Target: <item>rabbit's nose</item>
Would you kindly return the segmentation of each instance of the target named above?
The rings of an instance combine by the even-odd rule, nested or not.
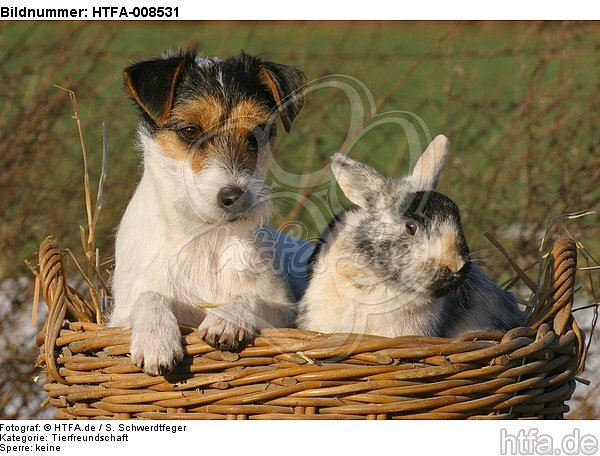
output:
[[[453,271],[454,276],[463,276],[469,273],[471,268],[471,264],[470,261],[462,261],[461,265],[456,272]]]
[[[451,273],[456,274],[458,274],[461,269],[463,268],[466,263],[464,259],[458,258],[457,258],[452,261],[451,261],[447,264],[447,268],[449,269]]]

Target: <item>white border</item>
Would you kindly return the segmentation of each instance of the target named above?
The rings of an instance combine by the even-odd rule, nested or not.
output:
[[[179,7],[179,20],[541,20],[583,20],[600,19],[600,3],[587,0],[572,0],[568,2],[556,0],[539,1],[511,0],[491,2],[468,0],[431,0],[427,1],[361,0],[332,1],[322,0],[237,0],[215,1],[179,0],[161,0],[151,3],[134,0],[100,0],[84,1],[62,0],[54,1],[8,0],[0,6],[38,8],[85,8],[113,6],[124,7],[160,6]]]

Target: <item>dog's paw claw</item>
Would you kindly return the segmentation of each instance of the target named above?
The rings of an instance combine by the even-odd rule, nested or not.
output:
[[[218,314],[213,314],[206,317],[199,327],[198,332],[200,338],[213,347],[222,351],[237,351],[246,342],[253,338],[255,331],[251,322],[239,317],[231,317],[226,314],[222,315]]]
[[[209,331],[203,339],[206,343],[215,348],[221,351],[235,351],[239,349],[241,341],[240,341],[225,334],[211,333]]]
[[[172,370],[184,357],[183,348],[181,342],[181,336],[177,327],[177,332],[165,333],[160,337],[153,336],[145,333],[135,332],[132,334],[131,355],[132,362],[139,368],[143,369],[146,374],[154,376],[163,374]]]

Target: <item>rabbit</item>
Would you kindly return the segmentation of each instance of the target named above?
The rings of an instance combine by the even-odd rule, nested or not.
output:
[[[412,174],[399,180],[386,178],[373,169],[339,153],[332,155],[331,167],[341,189],[355,206],[334,218],[316,245],[308,266],[309,285],[299,304],[297,323],[299,328],[321,332],[362,333],[391,337],[414,335],[453,337],[467,332],[489,330],[507,330],[521,325],[524,318],[513,295],[496,285],[470,260],[470,252],[462,230],[458,206],[449,197],[434,191],[449,150],[449,141],[441,134],[433,140],[419,159]]]

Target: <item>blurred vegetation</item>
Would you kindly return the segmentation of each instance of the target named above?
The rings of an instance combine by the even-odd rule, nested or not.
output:
[[[176,46],[194,46],[204,55],[233,56],[241,50],[302,68],[312,81],[335,74],[351,76],[368,88],[378,114],[400,110],[418,115],[432,135],[443,133],[452,141],[452,156],[443,174],[439,188],[459,203],[469,245],[495,278],[506,279],[510,273],[505,260],[482,235],[489,231],[523,267],[535,262],[548,219],[561,213],[598,208],[600,169],[600,25],[593,22],[497,22],[374,23],[298,22],[127,22],[100,23],[0,22],[0,275],[0,279],[28,274],[22,259],[33,257],[41,240],[51,233],[64,245],[81,252],[79,226],[86,224],[82,179],[81,149],[68,95],[54,86],[60,85],[76,92],[87,144],[92,182],[97,182],[101,170],[103,122],[107,129],[109,158],[104,204],[95,239],[109,270],[114,230],[139,178],[139,156],[135,146],[136,112],[122,90],[121,70],[131,61],[149,58]],[[348,132],[352,111],[345,95],[336,88],[311,91],[290,135],[280,133],[275,156],[282,169],[300,176],[323,169],[331,152],[349,144]],[[404,128],[388,123],[368,131],[350,151],[350,155],[390,175],[401,176],[409,170],[409,142]],[[274,219],[276,226],[289,219],[300,219],[307,225],[309,238],[318,235],[329,214],[318,222],[291,198],[280,204]],[[600,245],[598,214],[567,223],[568,231],[593,253]],[[305,194],[321,208],[324,195],[309,190],[320,182],[300,178],[295,182],[273,182],[277,191]],[[364,120],[367,126],[378,120],[367,110]],[[589,292],[592,284],[581,283]]]
[[[596,208],[600,197],[600,130],[597,126],[600,104],[600,28],[594,23],[334,23],[214,23],[95,23],[0,23],[0,107],[0,197],[3,207],[0,228],[0,278],[21,275],[25,270],[21,259],[33,255],[41,239],[52,233],[65,245],[79,246],[78,225],[85,222],[80,145],[67,94],[53,86],[60,85],[76,92],[89,151],[92,182],[96,182],[101,168],[102,122],[106,123],[109,146],[109,164],[105,203],[96,240],[106,258],[111,253],[114,230],[139,177],[139,156],[134,147],[135,111],[122,92],[121,70],[129,61],[147,58],[179,45],[195,46],[205,55],[233,55],[242,50],[302,68],[312,81],[331,74],[349,75],[361,81],[372,94],[379,114],[395,110],[413,112],[423,120],[432,135],[444,133],[452,140],[453,152],[439,186],[461,206],[466,233],[473,251],[491,249],[481,232],[489,231],[525,263],[535,254],[548,217],[568,211]],[[311,92],[291,134],[280,134],[276,157],[284,170],[299,174],[320,170],[331,153],[341,147],[348,133],[351,111],[345,95],[336,89],[321,89]],[[349,154],[393,176],[407,173],[409,160],[405,130],[389,123],[364,134]],[[599,233],[596,215],[570,225],[574,235],[593,250]],[[506,264],[494,254],[489,265],[499,276]],[[274,222],[280,223],[295,204],[282,204]],[[310,237],[322,228],[306,218]],[[307,216],[299,206],[291,215],[300,219]]]

